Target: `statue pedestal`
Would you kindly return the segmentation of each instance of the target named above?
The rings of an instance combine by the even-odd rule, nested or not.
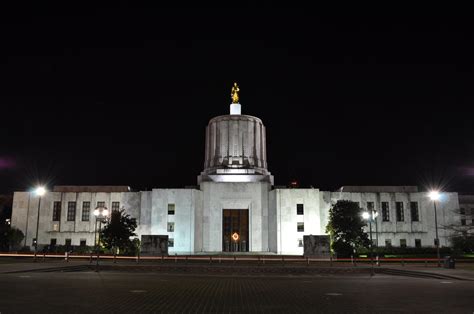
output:
[[[238,103],[232,103],[230,106],[230,115],[241,115],[241,105]]]

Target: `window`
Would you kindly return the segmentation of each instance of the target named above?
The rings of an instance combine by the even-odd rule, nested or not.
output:
[[[75,220],[76,206],[76,202],[68,202],[67,220],[68,221],[73,221]]]
[[[66,239],[65,241],[65,245],[68,249],[71,245],[72,243],[72,240],[70,239]]]
[[[389,203],[387,202],[381,202],[382,212],[382,220],[386,222],[390,220]]]
[[[415,247],[417,248],[421,248],[421,239],[415,239]]]
[[[120,202],[112,202],[112,211],[119,211],[120,209]]]
[[[173,238],[169,238],[168,241],[168,247],[174,247],[174,239]]]
[[[374,211],[374,202],[367,202],[367,211]]]
[[[303,239],[298,239],[298,247],[303,247]]]
[[[406,239],[400,239],[400,247],[405,248],[406,248],[407,244],[407,243]]]
[[[387,247],[391,247],[392,246],[391,239],[386,239],[385,242],[385,246]]]
[[[304,215],[304,204],[297,204],[297,215]]]
[[[82,211],[82,221],[89,221],[90,217],[90,202],[83,202]]]
[[[168,204],[168,215],[175,215],[175,204]]]
[[[396,218],[398,222],[403,222],[404,220],[404,211],[403,202],[396,202]]]
[[[298,222],[297,225],[297,232],[304,232],[304,223],[302,222]]]
[[[105,207],[105,202],[101,201],[99,202],[97,202],[97,206],[95,207]]]
[[[55,238],[51,238],[50,241],[50,246],[52,246],[52,247],[56,246],[57,242],[57,239]]]
[[[85,247],[86,245],[86,240],[85,239],[81,239],[80,241],[80,245],[81,247]]]
[[[53,231],[57,232],[58,230],[59,232],[59,224],[58,223],[54,223],[53,226]]]
[[[466,225],[466,219],[461,219],[461,225],[464,226]]]
[[[466,208],[460,208],[460,213],[461,215],[465,215],[466,214],[465,209]]]
[[[55,201],[53,204],[53,216],[52,220],[55,221],[60,221],[61,211],[61,202],[59,201]]]
[[[414,221],[419,221],[419,217],[418,202],[410,202],[410,208],[411,220]]]
[[[167,227],[167,231],[170,232],[174,232],[174,222],[168,222]]]

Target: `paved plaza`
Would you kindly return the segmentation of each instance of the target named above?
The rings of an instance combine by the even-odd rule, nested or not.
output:
[[[474,281],[421,278],[416,278],[378,274],[373,277],[363,273],[341,274],[253,274],[197,274],[152,272],[154,273],[102,271],[98,273],[91,271],[61,272],[46,272],[34,271],[0,275],[0,310],[1,314],[14,313],[150,313],[154,312],[205,313],[277,312],[286,313],[383,313],[411,312],[424,313],[472,313],[474,309]]]

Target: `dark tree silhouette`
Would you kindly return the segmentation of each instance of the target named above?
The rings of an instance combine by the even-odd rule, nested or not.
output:
[[[104,227],[101,232],[101,241],[105,248],[113,250],[114,254],[118,254],[119,250],[124,250],[134,245],[130,238],[136,236],[135,230],[137,226],[135,219],[132,219],[129,215],[124,213],[124,209],[119,211],[112,211],[110,219],[106,223]]]
[[[364,247],[367,248],[370,243],[368,236],[364,231],[363,228],[366,224],[361,215],[362,210],[355,201],[339,200],[331,208],[329,212],[329,221],[325,231],[330,234],[331,240],[331,248],[336,252],[339,257],[347,257],[353,254],[356,249]]]

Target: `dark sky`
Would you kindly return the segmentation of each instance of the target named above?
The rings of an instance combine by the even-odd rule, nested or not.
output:
[[[449,191],[474,192],[473,25],[471,16],[390,16],[364,17],[359,15],[323,16],[318,11],[274,8],[202,9],[138,8],[120,4],[99,8],[61,8],[43,5],[4,14],[0,49],[0,194],[25,189],[39,182],[55,185],[128,185],[135,189],[193,186],[203,166],[205,126],[211,117],[228,113],[232,82],[240,83],[243,113],[260,117],[267,128],[269,170],[275,175],[275,185],[285,185],[294,178],[302,185],[333,190],[343,185],[418,185],[423,188],[436,184]]]

